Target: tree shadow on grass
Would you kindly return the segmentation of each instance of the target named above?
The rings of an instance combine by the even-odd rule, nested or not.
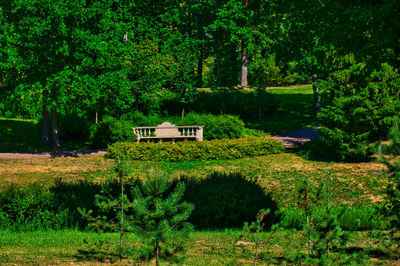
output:
[[[13,120],[9,119],[5,120],[0,118],[0,152],[38,152],[45,151],[47,147],[42,145],[41,140],[40,126],[37,122],[25,120]]]
[[[107,263],[114,263],[118,260],[119,256],[118,252],[115,251],[115,243],[112,243],[104,241],[99,241],[89,242],[84,239],[83,247],[77,250],[78,253],[74,256],[78,261],[87,261]]]
[[[244,222],[249,222],[254,221],[256,216],[260,209],[270,209],[271,211],[265,221],[266,227],[268,228],[277,221],[277,217],[276,212],[278,209],[276,202],[272,200],[271,195],[265,192],[263,188],[258,184],[239,173],[220,173],[216,172],[211,174],[208,178],[198,181],[188,177],[183,178],[187,185],[186,191],[183,199],[194,204],[195,208],[189,220],[197,229],[213,229],[236,228],[241,228]]]

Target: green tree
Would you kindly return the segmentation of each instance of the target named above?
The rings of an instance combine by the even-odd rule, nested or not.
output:
[[[324,87],[326,92],[323,100],[323,107],[319,115],[322,126],[322,142],[333,159],[340,160],[357,160],[364,158],[370,154],[369,144],[373,143],[386,137],[389,129],[393,122],[393,117],[400,111],[400,92],[398,88],[400,87],[400,77],[398,70],[387,64],[383,64],[378,70],[368,70],[366,63],[359,63],[347,69],[335,72],[330,75],[329,79],[321,83],[321,87]]]
[[[134,199],[132,207],[135,213],[135,222],[132,227],[132,230],[142,237],[143,241],[147,244],[148,249],[143,251],[147,257],[155,257],[156,261],[156,265],[159,265],[160,258],[168,259],[177,252],[182,251],[184,242],[187,238],[189,233],[192,229],[192,225],[186,222],[194,207],[193,204],[181,201],[183,195],[185,190],[185,183],[177,181],[172,190],[173,185],[171,181],[165,173],[161,172],[156,161],[156,166],[154,170],[148,173],[147,177],[141,182],[141,185],[133,188],[132,192]]]

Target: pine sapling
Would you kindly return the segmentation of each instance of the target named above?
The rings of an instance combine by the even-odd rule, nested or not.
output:
[[[263,240],[260,235],[264,227],[263,221],[266,216],[270,213],[270,209],[263,209],[261,210],[260,210],[256,217],[256,221],[251,222],[251,224],[248,224],[248,222],[245,222],[243,228],[243,233],[240,238],[253,243],[255,244],[254,266],[255,265],[257,264],[259,246],[269,241],[267,240]]]
[[[131,182],[128,177],[131,170],[129,162],[123,158],[116,158],[114,169],[117,175],[108,179],[102,187],[100,194],[95,194],[95,205],[97,209],[98,216],[93,216],[93,210],[79,209],[78,210],[84,218],[88,220],[89,224],[88,227],[98,232],[111,231],[118,231],[120,234],[119,249],[119,259],[123,260],[124,240],[124,236],[128,225],[131,221],[125,217],[125,213],[131,209],[132,203],[125,192],[125,186]]]
[[[175,253],[183,250],[184,241],[188,238],[188,234],[192,229],[192,225],[186,222],[194,208],[193,204],[181,201],[185,190],[185,183],[177,182],[173,187],[173,183],[168,176],[158,169],[158,164],[156,159],[156,166],[154,170],[147,175],[145,179],[141,181],[140,185],[136,186],[132,189],[132,193],[134,200],[132,205],[135,215],[135,222],[130,228],[147,243],[149,249],[148,254],[144,254],[149,258],[154,257],[156,261],[156,265],[159,265],[160,258],[167,259],[173,258]]]

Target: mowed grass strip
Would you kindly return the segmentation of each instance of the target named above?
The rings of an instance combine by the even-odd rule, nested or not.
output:
[[[91,265],[98,265],[106,263],[113,263],[120,264],[118,256],[119,238],[119,233],[98,233],[69,230],[55,231],[18,232],[0,231],[0,264],[35,264],[39,265],[50,264],[64,265],[68,264]],[[243,233],[239,230],[225,230],[221,231],[196,231],[190,234],[190,239],[185,245],[186,252],[178,255],[184,265],[223,265],[232,264],[249,265],[254,262],[255,245],[239,236]],[[259,264],[279,264],[296,263],[291,260],[298,256],[298,251],[305,256],[307,252],[304,234],[300,231],[284,230],[260,233],[259,238],[267,241],[258,247]],[[331,256],[338,259],[346,257],[346,253],[354,256],[348,262],[355,262],[355,256],[359,256],[358,261],[365,265],[373,265],[378,264],[395,265],[396,261],[390,259],[380,247],[382,239],[378,239],[375,231],[349,233],[349,241],[345,246],[337,248],[331,251]],[[134,235],[128,232],[125,237],[126,256],[122,262],[122,266],[134,263],[144,264],[139,258],[138,250],[143,243]],[[154,265],[154,260],[144,263],[148,265]]]

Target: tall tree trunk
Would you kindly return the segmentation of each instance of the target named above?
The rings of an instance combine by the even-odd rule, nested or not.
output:
[[[48,144],[49,140],[49,113],[46,107],[43,104],[42,115],[42,143],[44,144]]]
[[[316,113],[320,112],[321,104],[321,98],[319,93],[319,89],[316,83],[317,83],[317,76],[315,73],[312,77],[313,87],[314,100],[316,111]]]
[[[200,13],[198,25],[199,26],[198,33],[198,38],[200,41],[200,53],[198,61],[197,70],[197,87],[202,87],[202,83],[203,67],[204,49],[204,45],[202,42],[204,39],[204,31],[202,23],[202,17]]]
[[[59,146],[59,138],[57,126],[57,120],[56,115],[57,117],[57,112],[55,108],[52,108],[51,111],[51,130],[53,145],[55,148]]]
[[[160,242],[156,241],[156,266],[160,265],[159,264],[159,248],[160,250],[159,246],[159,243]]]
[[[202,83],[203,67],[203,47],[201,47],[200,54],[198,61],[197,68],[197,87],[200,88],[202,87]]]
[[[247,51],[244,44],[244,42],[242,39],[241,44],[241,85],[242,87],[246,87],[248,86],[248,82],[247,78],[248,74],[247,61],[248,61],[247,56]]]
[[[243,87],[247,87],[248,85],[248,79],[247,81],[248,74],[248,70],[247,66],[248,60],[247,49],[246,49],[244,40],[241,40],[240,44],[241,46],[241,86]],[[248,0],[243,0],[243,5],[247,7],[248,5]],[[243,25],[243,28],[246,28],[247,24]]]

